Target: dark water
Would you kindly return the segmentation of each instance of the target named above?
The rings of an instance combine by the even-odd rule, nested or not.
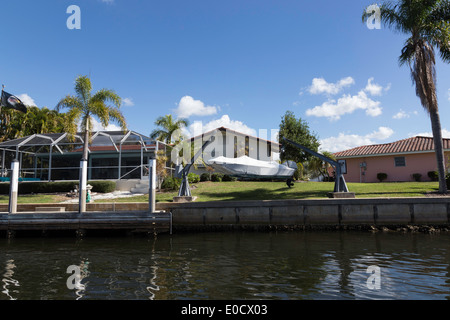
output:
[[[450,234],[419,234],[344,232],[292,232],[280,233],[232,232],[227,233],[211,233],[160,235],[156,238],[112,237],[89,237],[79,240],[72,238],[30,238],[0,239],[0,300],[16,299],[21,300],[39,299],[58,300],[91,299],[101,300],[114,299],[128,300],[144,299],[166,300],[185,299],[272,299],[294,300],[305,299],[450,299]],[[80,267],[82,288],[68,289],[67,280],[72,274],[66,271],[72,264]],[[373,286],[377,281],[367,280],[374,274],[366,272],[369,266],[379,267],[379,288]]]

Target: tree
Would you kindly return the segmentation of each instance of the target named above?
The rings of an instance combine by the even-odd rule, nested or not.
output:
[[[91,93],[92,89],[91,80],[86,76],[79,76],[75,81],[75,91],[76,95],[68,95],[64,98],[60,100],[56,107],[57,111],[65,108],[69,109],[68,113],[68,117],[72,120],[72,124],[78,124],[81,119],[81,129],[84,135],[83,156],[84,161],[88,159],[88,145],[91,139],[91,134],[93,127],[92,117],[97,116],[101,123],[105,128],[110,122],[110,120],[116,121],[125,132],[127,125],[125,119],[120,110],[121,103],[122,99],[112,90],[106,89],[102,89],[93,94]],[[76,126],[73,125],[68,128],[67,132],[73,135],[76,133]],[[113,105],[108,105],[109,102]]]
[[[71,122],[68,114],[64,113],[59,113],[55,110],[51,110],[46,107],[40,108],[33,106],[28,106],[26,113],[19,112],[10,108],[2,108],[0,114],[0,141],[15,139],[35,134],[58,133],[63,132],[70,126]]]
[[[307,170],[313,177],[317,177],[320,176],[326,181],[330,181],[330,168],[332,168],[331,164],[317,157],[313,157],[308,161],[307,166]],[[333,160],[336,160],[334,155],[330,152],[326,151],[322,151],[321,154],[322,154],[326,157]]]
[[[287,111],[283,117],[279,127],[279,141],[283,146],[283,150],[280,155],[281,161],[291,160],[297,162],[295,163],[308,161],[312,156],[312,155],[288,143],[283,143],[282,137],[285,137],[295,142],[304,146],[309,149],[318,152],[319,143],[315,134],[311,133],[307,122],[299,118],[298,121],[292,111]]]
[[[154,124],[161,128],[153,130],[150,135],[152,139],[157,139],[164,142],[169,144],[178,140],[173,135],[176,131],[188,126],[188,121],[184,119],[180,119],[176,120],[170,114],[168,115],[158,117]]]
[[[379,7],[381,23],[394,30],[408,35],[409,37],[406,41],[399,58],[400,67],[407,63],[410,68],[412,81],[416,89],[416,94],[420,99],[422,105],[430,117],[439,177],[439,193],[447,193],[445,178],[445,165],[441,127],[436,90],[435,47],[439,52],[441,59],[445,62],[450,62],[450,2],[442,0],[401,0],[394,2],[385,2]],[[363,22],[372,15],[365,10],[362,16]]]
[[[161,186],[163,181],[169,174],[169,173],[166,168],[167,163],[168,159],[168,156],[166,155],[164,150],[158,150],[156,154],[156,172],[157,178],[158,190],[161,190]]]

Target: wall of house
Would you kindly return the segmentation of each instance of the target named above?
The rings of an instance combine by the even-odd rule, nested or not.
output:
[[[421,173],[421,181],[430,181],[427,172],[437,170],[435,152],[430,153],[410,154],[398,155],[365,157],[357,158],[351,158],[345,159],[347,172],[344,177],[347,182],[368,182],[366,183],[380,182],[377,178],[377,174],[382,172],[387,174],[386,182],[407,181],[414,181],[413,174],[417,173]],[[405,157],[405,166],[395,166],[395,157]],[[450,156],[450,152],[445,152],[446,160]],[[360,167],[360,163],[365,163],[367,167]]]

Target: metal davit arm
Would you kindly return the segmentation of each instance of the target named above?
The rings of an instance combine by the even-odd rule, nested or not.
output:
[[[204,143],[201,148],[192,158],[189,164],[188,164],[181,170],[182,179],[179,191],[178,196],[186,196],[190,197],[191,195],[190,189],[188,181],[188,174],[190,169],[199,156],[203,153],[204,149],[211,143],[214,141],[215,137],[213,135],[209,140]]]
[[[326,162],[331,164],[335,170],[336,174],[335,184],[334,188],[334,192],[349,192],[348,188],[345,181],[344,176],[343,176],[340,163],[325,156],[319,153],[309,149],[304,146],[292,141],[287,138],[283,137],[282,139],[287,142],[317,157]]]

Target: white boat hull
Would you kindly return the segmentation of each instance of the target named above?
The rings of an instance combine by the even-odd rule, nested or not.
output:
[[[211,159],[206,163],[213,167],[218,172],[232,176],[248,178],[288,178],[292,177],[296,169],[287,166],[273,161],[261,161],[244,156],[237,158],[231,158],[219,157]]]

